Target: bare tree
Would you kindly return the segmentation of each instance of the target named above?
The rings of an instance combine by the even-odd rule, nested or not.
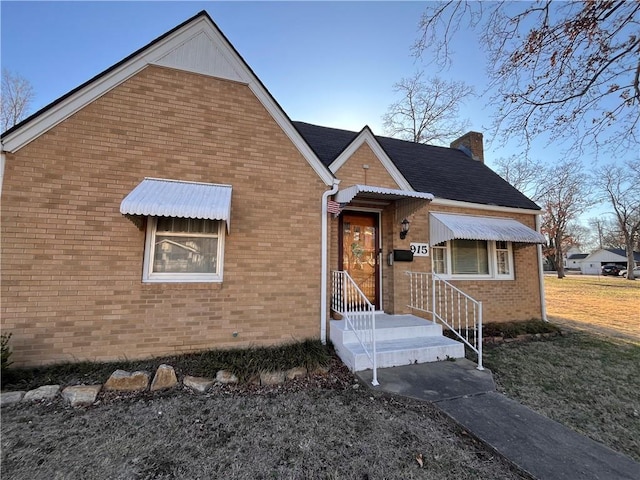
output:
[[[577,221],[573,221],[569,223],[567,230],[570,241],[566,248],[563,248],[563,255],[573,246],[581,249],[589,245],[590,241],[591,233],[590,229],[581,223]]]
[[[559,279],[564,277],[564,254],[573,246],[587,245],[588,230],[576,220],[593,202],[588,192],[587,175],[584,171],[582,164],[576,160],[562,162],[554,166],[546,166],[541,162],[515,156],[507,158],[501,158],[496,161],[496,172],[512,185],[528,196],[542,207],[542,233],[546,235],[548,242],[543,248],[543,252],[552,266],[557,270]]]
[[[540,191],[543,183],[545,168],[542,162],[514,155],[506,158],[502,157],[495,160],[495,171],[504,179],[517,189],[532,199],[537,199],[541,197],[543,192]]]
[[[627,254],[628,274],[627,278],[634,280],[633,269],[635,262],[633,253],[640,240],[640,194],[637,189],[640,184],[640,158],[633,161],[628,161],[624,166],[612,165],[602,167],[596,171],[597,184],[613,209],[618,228],[624,239],[625,250]]]
[[[591,217],[588,221],[589,226],[595,231],[596,238],[597,244],[597,248],[602,249],[607,245],[606,240],[607,233],[611,230],[611,226],[609,221],[605,218],[601,217]]]
[[[2,74],[0,123],[2,132],[7,130],[25,118],[29,112],[30,106],[35,94],[31,83],[26,79],[18,74],[12,72],[3,67]]]
[[[607,148],[609,152],[637,148],[640,117],[640,33],[638,26],[640,2],[623,0],[571,2],[554,2],[550,0],[531,2],[452,2],[433,2],[428,5],[420,21],[421,34],[414,47],[418,55],[428,49],[435,54],[436,61],[443,65],[450,63],[451,39],[459,31],[473,29],[478,32],[478,42],[487,49],[489,58],[488,73],[492,103],[500,105],[494,119],[495,136],[506,141],[512,138],[524,139],[527,145],[537,136],[552,142],[568,140],[573,151],[578,152],[587,145],[597,150]]]
[[[542,206],[542,222],[541,231],[549,238],[549,244],[544,249],[545,255],[553,259],[557,269],[558,278],[564,278],[563,254],[569,246],[573,245],[574,241],[571,230],[571,224],[588,208],[594,203],[588,189],[587,175],[584,171],[581,162],[568,160],[548,168],[540,186],[541,196],[536,199]]]
[[[387,112],[383,117],[383,123],[386,134],[419,143],[434,143],[447,144],[449,140],[453,140],[463,135],[468,127],[468,120],[458,120],[459,108],[466,98],[474,95],[474,89],[463,82],[449,81],[436,77],[423,80],[423,72],[418,72],[411,77],[402,79],[394,85],[394,92],[401,95],[401,99],[390,105]]]

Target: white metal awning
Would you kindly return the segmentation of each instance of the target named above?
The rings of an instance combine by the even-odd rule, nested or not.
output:
[[[216,220],[225,220],[228,230],[230,226],[232,186],[224,185],[152,178],[146,178],[135,187],[121,202],[120,211],[123,215],[136,217],[143,216],[159,216]]]
[[[396,201],[396,217],[400,220],[409,216],[434,199],[433,194],[420,192],[387,188],[375,186],[357,184],[338,191],[334,198],[336,202],[343,204],[348,204],[356,198],[361,199],[370,199],[379,200]]]
[[[430,242],[432,246],[448,240],[457,239],[502,241],[539,244],[546,241],[543,235],[513,219],[437,213],[430,213]]]
[[[434,196],[432,194],[419,192],[402,190],[366,185],[361,185],[357,184],[338,191],[335,197],[335,201],[339,203],[349,203],[357,196],[363,198],[383,199],[392,200],[397,200],[405,198],[410,198],[421,199],[429,201],[433,200]]]

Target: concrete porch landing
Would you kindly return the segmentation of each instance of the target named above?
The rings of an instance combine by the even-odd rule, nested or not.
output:
[[[464,358],[464,345],[442,335],[442,326],[433,322],[410,314],[402,315],[390,315],[382,312],[376,314],[377,363],[379,368],[385,368],[397,366],[439,361],[449,358]],[[330,338],[339,357],[353,371],[360,371],[372,368],[371,362],[356,338],[354,332],[346,329],[345,320],[332,320],[330,324]]]

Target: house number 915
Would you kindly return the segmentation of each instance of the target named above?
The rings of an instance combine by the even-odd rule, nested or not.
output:
[[[429,244],[425,243],[410,243],[410,249],[414,256],[429,256]]]

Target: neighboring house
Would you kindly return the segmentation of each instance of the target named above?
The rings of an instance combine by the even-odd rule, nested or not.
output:
[[[575,247],[571,247],[564,255],[564,268],[568,270],[580,270],[582,260],[588,256],[588,254],[581,253],[579,248]]]
[[[2,134],[2,332],[12,332],[13,361],[21,365],[68,361],[129,359],[223,347],[276,344],[306,338],[328,339],[331,303],[343,293],[331,281],[333,271],[348,271],[374,307],[390,315],[416,312],[408,306],[417,291],[406,272],[436,272],[482,303],[485,322],[544,318],[538,224],[539,207],[483,165],[482,134],[471,132],[447,149],[376,136],[367,126],[357,133],[291,121],[206,13],[200,13]]]
[[[626,269],[628,261],[626,251],[622,249],[600,249],[593,252],[583,259],[580,266],[581,272],[584,274],[600,274],[602,266],[607,265],[615,265],[622,269]],[[634,258],[636,265],[640,265],[640,252],[634,252]]]

